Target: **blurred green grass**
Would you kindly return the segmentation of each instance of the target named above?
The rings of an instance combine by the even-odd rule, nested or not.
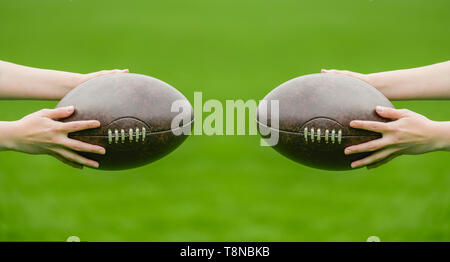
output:
[[[105,172],[87,169],[80,171],[66,166],[47,156],[34,156],[11,152],[0,152],[0,241],[39,240],[63,241],[70,235],[79,236],[82,241],[365,241],[368,236],[377,235],[384,241],[450,241],[450,184],[449,153],[440,152],[417,156],[403,156],[380,168],[368,171],[364,169],[348,172],[328,172],[301,166],[283,157],[270,148],[260,147],[258,136],[191,136],[179,149],[159,161],[141,168],[118,172]],[[419,66],[447,60],[450,54],[450,1],[392,1],[386,0],[364,1],[264,1],[248,0],[208,1],[204,0],[186,1],[175,0],[161,1],[30,1],[3,1],[0,5],[0,59],[26,65],[85,73],[109,68],[128,68],[133,72],[151,75],[172,84],[193,101],[193,91],[203,91],[203,99],[260,99],[269,91],[284,81],[300,75],[318,72],[322,68],[341,68],[364,73]],[[14,120],[44,107],[54,107],[55,101],[0,101],[0,120]],[[449,101],[402,101],[394,104],[419,112],[434,120],[449,120]]]

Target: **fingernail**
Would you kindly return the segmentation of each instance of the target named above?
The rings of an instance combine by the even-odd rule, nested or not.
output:
[[[356,164],[358,163],[354,162],[352,164],[351,162],[351,167],[354,168],[358,165]]]
[[[346,149],[344,151],[345,154],[349,154],[351,151],[352,150]]]
[[[357,125],[358,123],[358,121],[356,120],[354,120],[350,122],[350,126],[353,127]]]
[[[101,148],[97,151],[101,154],[105,154],[106,152],[104,148]]]
[[[324,73],[326,72],[326,69],[321,69],[321,72]]]
[[[99,163],[96,162],[92,164],[93,167],[98,168],[99,167]]]
[[[66,108],[67,112],[72,112],[74,110],[74,106],[67,106]]]
[[[382,106],[376,106],[376,110],[381,113],[384,111],[384,107]]]

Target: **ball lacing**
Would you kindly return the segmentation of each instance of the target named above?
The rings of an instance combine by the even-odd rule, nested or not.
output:
[[[308,139],[312,142],[318,141],[316,142],[320,143],[322,139],[322,135],[321,130],[319,127],[316,131],[314,128],[307,129],[309,128],[305,127],[304,132],[304,136],[305,142],[308,142]],[[341,144],[342,140],[342,131],[341,129],[337,130],[337,134],[336,135],[336,130],[334,129],[331,130],[331,136],[330,134],[330,130],[326,129],[323,137],[325,141],[325,143],[329,143],[330,140],[333,145],[337,140],[337,144]]]
[[[131,127],[128,131],[128,135],[127,137],[126,132],[124,129],[120,129],[120,135],[118,129],[113,129],[115,130],[108,129],[108,143],[111,144],[114,143],[118,144],[120,139],[120,143],[125,143],[127,138],[129,142],[134,142],[132,141],[139,142],[144,142],[146,137],[146,128],[144,127],[143,126],[140,130],[137,126],[134,131]]]

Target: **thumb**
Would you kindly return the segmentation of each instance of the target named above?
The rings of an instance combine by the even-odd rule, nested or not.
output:
[[[41,116],[44,116],[53,119],[65,118],[68,117],[73,114],[74,110],[74,106],[68,106],[64,107],[61,107],[53,109],[46,109],[42,110],[39,112]]]
[[[402,118],[406,116],[410,113],[410,111],[406,109],[398,109],[387,107],[381,106],[377,106],[376,109],[377,114],[381,116],[382,117],[392,119],[397,119]]]

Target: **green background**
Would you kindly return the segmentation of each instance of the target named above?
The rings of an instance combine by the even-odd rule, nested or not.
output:
[[[145,167],[121,172],[108,172],[89,169],[79,170],[67,166],[48,156],[35,156],[12,152],[0,152],[0,241],[65,241],[68,236],[76,235],[83,241],[364,241],[373,234],[383,241],[450,241],[450,184],[449,153],[439,152],[416,156],[403,156],[384,166],[370,171],[363,169],[346,172],[329,172],[304,167],[283,157],[270,148],[259,147],[259,136],[192,136],[171,155]],[[450,56],[450,2],[446,0],[434,1],[389,0],[355,1],[223,0],[165,1],[61,1],[0,1],[0,59],[30,66],[86,73],[103,69],[128,68],[133,72],[154,76],[169,83],[181,91],[192,103],[194,91],[202,91],[205,99],[260,99],[281,83],[300,75],[319,72],[321,68],[346,69],[365,73],[420,66],[447,60]],[[15,120],[42,108],[55,106],[56,101],[0,101],[0,120]],[[435,120],[449,120],[449,101],[404,101],[393,103],[399,108],[408,108]]]

